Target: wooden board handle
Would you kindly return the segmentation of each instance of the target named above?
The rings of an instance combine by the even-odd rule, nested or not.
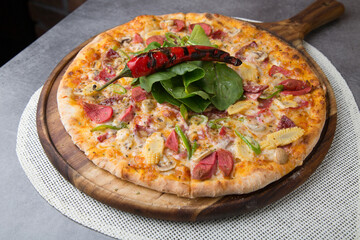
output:
[[[317,0],[317,1],[308,6],[308,7],[293,17],[289,19],[294,25],[297,31],[302,35],[298,36],[302,39],[310,32],[315,29],[340,17],[344,13],[345,9],[343,4],[334,0]]]
[[[276,22],[254,23],[256,25],[266,30],[275,34],[275,35],[284,39],[298,48],[302,48],[302,41],[307,33],[321,26],[338,18],[343,14],[345,9],[343,4],[338,2],[335,0],[317,0],[305,9],[293,17],[288,19]]]

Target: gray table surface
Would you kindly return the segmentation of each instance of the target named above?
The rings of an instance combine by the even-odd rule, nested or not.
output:
[[[11,60],[0,69],[0,130],[1,134],[0,155],[2,170],[0,177],[0,239],[111,239],[106,236],[74,222],[49,205],[36,191],[27,178],[22,169],[17,158],[15,150],[17,129],[20,117],[30,97],[38,88],[42,86],[53,69],[64,56],[79,44],[98,33],[115,26],[124,23],[141,14],[163,14],[175,12],[214,12],[230,16],[236,16],[268,22],[289,18],[310,4],[313,0],[269,0],[265,1],[253,0],[193,0],[189,1],[183,0],[172,1],[168,0],[155,0],[151,1],[139,0],[89,0]],[[339,71],[347,82],[354,95],[358,106],[360,102],[360,62],[358,54],[360,54],[360,6],[356,0],[343,0],[346,10],[345,14],[338,20],[316,30],[306,37],[306,41],[313,45],[325,55]]]

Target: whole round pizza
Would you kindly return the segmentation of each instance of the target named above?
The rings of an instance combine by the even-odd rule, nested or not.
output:
[[[62,123],[74,142],[95,165],[124,180],[162,192],[175,194],[182,197],[210,197],[253,192],[281,178],[303,163],[318,141],[326,118],[326,108],[325,89],[301,53],[275,36],[248,23],[217,14],[178,13],[159,16],[143,15],[98,35],[77,54],[62,78],[58,90],[57,101]]]

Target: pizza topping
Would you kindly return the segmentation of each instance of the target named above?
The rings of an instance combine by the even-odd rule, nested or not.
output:
[[[249,63],[243,63],[239,68],[239,73],[242,78],[246,80],[256,82],[259,78],[259,72],[255,64]]]
[[[271,149],[275,148],[279,146],[284,146],[289,144],[297,140],[304,135],[304,130],[298,127],[293,127],[289,128],[285,128],[273,133],[267,135],[266,140],[262,142],[261,143],[261,147],[267,149]]]
[[[280,164],[286,164],[288,161],[289,156],[288,155],[286,151],[282,148],[276,148],[274,152],[274,158],[275,162],[279,163]]]
[[[292,100],[283,100],[281,101],[277,99],[274,99],[274,103],[279,109],[294,108],[298,106],[298,103]]]
[[[258,47],[257,43],[254,41],[252,41],[252,42],[244,46],[239,50],[235,53],[235,57],[236,57],[243,60],[245,59],[244,55],[245,51],[251,48],[255,48]]]
[[[254,152],[251,150],[250,149],[246,143],[240,138],[236,138],[235,141],[234,145],[235,147],[235,156],[240,159],[244,161],[248,161],[252,160],[254,156]]]
[[[122,85],[118,84],[113,84],[109,87],[111,91],[117,94],[121,95],[127,93],[127,91]]]
[[[188,159],[190,159],[191,158],[192,148],[189,141],[186,136],[184,132],[182,130],[177,124],[175,127],[175,131],[180,138],[184,145],[187,150],[188,155]]]
[[[193,179],[204,180],[209,179],[215,174],[217,167],[217,152],[213,152],[213,153],[201,160],[194,168],[191,173]]]
[[[228,107],[227,111],[229,115],[233,115],[238,113],[242,113],[244,112],[256,104],[256,102],[254,101],[248,100],[244,100],[246,101],[239,101],[232,105]]]
[[[212,31],[212,29],[210,25],[205,23],[197,23],[193,24],[190,24],[189,29],[190,33],[191,33],[196,25],[197,25],[201,26],[204,30],[206,35],[209,36],[211,35]]]
[[[245,92],[244,95],[245,95],[247,99],[256,100],[260,97],[262,93],[251,93]]]
[[[106,134],[103,134],[97,137],[97,140],[100,142],[102,142],[108,138],[108,133],[104,133]]]
[[[279,131],[280,130],[282,129],[296,127],[295,123],[290,119],[286,116],[284,114],[281,118],[279,123],[277,127]]]
[[[149,113],[150,112],[154,109],[155,109],[156,105],[156,101],[152,99],[146,99],[142,101],[142,109],[145,113]]]
[[[226,37],[227,34],[223,31],[222,30],[218,30],[216,31],[211,34],[211,38],[214,39],[221,39],[225,37]]]
[[[156,167],[159,171],[164,172],[169,171],[175,168],[176,166],[176,162],[173,160],[168,159],[167,157],[163,156],[164,157],[160,160],[156,166]]]
[[[143,43],[144,41],[142,37],[141,37],[139,33],[135,33],[135,34],[132,41],[134,43]]]
[[[172,30],[175,32],[178,32],[183,30],[185,26],[185,22],[181,20],[175,19],[174,22],[174,26],[175,24],[176,28]]]
[[[146,91],[144,90],[140,87],[136,87],[132,89],[131,93],[131,97],[133,101],[138,102],[142,101],[146,99],[146,95],[147,95]]]
[[[96,81],[100,80],[107,81],[114,77],[115,77],[116,73],[114,69],[110,66],[106,65],[108,66],[104,66],[106,67],[101,71],[100,72],[95,78]]]
[[[268,88],[268,85],[244,85],[243,88],[245,92],[254,93],[259,93]]]
[[[148,164],[157,164],[162,156],[163,155],[164,145],[164,140],[160,132],[155,132],[148,138],[147,138],[143,149],[144,155]]]
[[[297,102],[298,106],[296,107],[289,107],[292,109],[297,109],[305,107],[308,107],[309,103],[309,101],[304,100],[300,100],[300,102]],[[287,96],[289,96],[288,94]]]
[[[223,149],[220,149],[218,150],[217,151],[218,165],[219,169],[223,172],[224,176],[229,176],[231,173],[234,165],[234,161],[232,153],[228,151]]]
[[[130,122],[134,117],[135,113],[134,112],[134,107],[132,104],[130,107],[126,109],[124,114],[120,117],[120,121],[126,122]]]
[[[256,154],[260,154],[261,153],[261,149],[259,143],[250,137],[246,137],[236,130],[235,129],[235,133],[249,148],[250,149]]]
[[[266,52],[260,51],[253,51],[252,50],[251,55],[249,58],[253,59],[255,62],[259,62],[260,63],[266,61],[268,58],[268,54]]]
[[[185,105],[183,104],[181,104],[180,107],[180,113],[182,117],[184,120],[185,121],[189,120],[188,119],[188,115],[189,117],[188,111]]]
[[[146,39],[146,45],[148,45],[153,42],[157,42],[158,43],[161,45],[164,43],[165,37],[163,36],[157,35],[153,35],[155,36],[152,36]]]
[[[208,121],[208,117],[204,115],[195,115],[191,117],[189,123],[190,121],[190,124],[198,125],[202,124],[206,124]]]
[[[289,95],[298,96],[306,94],[310,92],[311,92],[312,89],[310,85],[309,87],[307,87],[301,90],[295,91],[283,91],[282,94],[285,95]]]
[[[306,82],[300,80],[292,79],[288,79],[286,80],[281,82],[280,84],[284,86],[284,90],[286,90],[281,93],[284,95],[291,95],[296,96],[303,95],[310,92],[312,89],[312,87]]]
[[[127,128],[127,124],[122,122],[119,126],[107,125],[106,124],[97,126],[96,127],[91,129],[90,131],[92,132],[97,131],[103,131],[109,129],[115,130],[119,130],[125,128]]]
[[[258,100],[259,102],[258,108],[261,109],[268,109],[270,106],[273,100],[273,98],[268,98],[270,99],[260,99]]]
[[[107,106],[98,105],[89,103],[83,102],[83,108],[86,114],[91,120],[92,121],[96,123],[102,123],[107,121],[110,120],[113,114],[113,110],[111,107]]]
[[[274,65],[273,65],[269,71],[269,75],[272,76],[276,74],[276,73],[280,73],[287,77],[289,77],[293,74],[292,71],[288,70],[278,66]]]
[[[222,136],[226,135],[226,127],[222,126],[219,132],[219,135]]]
[[[120,57],[120,56],[115,50],[111,49],[110,48],[106,54],[106,58],[109,59],[114,59]]]
[[[279,86],[275,86],[274,89],[275,91],[272,93],[268,95],[260,96],[260,99],[270,99],[274,97],[280,93],[282,91],[283,91],[284,86],[282,85],[277,85]]]
[[[173,130],[170,134],[165,143],[165,147],[166,147],[177,153],[179,150],[179,143],[175,130]]]

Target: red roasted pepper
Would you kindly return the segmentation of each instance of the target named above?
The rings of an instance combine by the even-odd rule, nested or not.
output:
[[[213,47],[196,45],[180,47],[171,47],[154,49],[149,51],[145,53],[140,54],[132,58],[126,65],[122,72],[116,76],[108,82],[95,91],[99,91],[103,89],[118,79],[124,77],[130,77],[137,78],[143,76],[149,75],[159,70],[171,67],[177,64],[188,61],[215,61],[228,63],[237,66],[241,65],[242,61],[232,56],[231,57],[229,53]]]

